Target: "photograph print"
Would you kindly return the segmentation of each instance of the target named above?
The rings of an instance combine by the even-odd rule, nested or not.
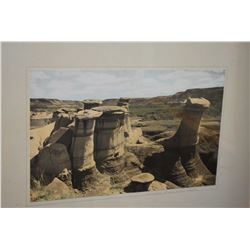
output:
[[[37,202],[114,195],[129,193],[163,191],[167,192],[173,189],[186,189],[216,185],[218,155],[225,71],[224,69],[31,69],[30,74],[29,90],[30,104],[30,129],[29,133],[30,179],[30,202]]]

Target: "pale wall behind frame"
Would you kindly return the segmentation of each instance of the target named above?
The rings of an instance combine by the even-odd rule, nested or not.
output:
[[[158,68],[227,68],[224,94],[218,168],[218,181],[216,187],[208,188],[204,187],[198,190],[171,192],[149,193],[114,196],[105,198],[92,198],[84,200],[65,201],[45,203],[35,206],[52,207],[166,207],[248,207],[249,189],[248,185],[249,179],[248,116],[249,112],[248,105],[248,93],[249,47],[247,43],[121,43],[115,44],[107,43],[4,43],[2,49],[3,74],[2,91],[2,113],[3,117],[2,126],[2,207],[27,207],[26,197],[27,193],[27,151],[26,147],[27,103],[26,97],[27,91],[27,85],[26,72],[28,68],[124,68]]]

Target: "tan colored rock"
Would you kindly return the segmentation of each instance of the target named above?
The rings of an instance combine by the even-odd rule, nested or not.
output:
[[[34,158],[39,152],[40,149],[42,149],[44,141],[51,133],[55,125],[55,123],[53,122],[43,127],[30,130],[30,159]]]
[[[96,121],[95,134],[95,159],[99,168],[102,168],[102,171],[109,173],[117,173],[117,171],[121,171],[125,166],[123,156],[124,158],[124,144],[125,140],[124,135],[124,116],[126,109],[116,106],[101,106],[92,109],[103,113],[103,115],[99,117]]]
[[[128,186],[124,188],[124,191],[127,192],[139,192],[148,191],[150,185],[154,180],[155,178],[152,174],[148,173],[139,173],[141,174],[136,175],[131,178],[131,181]]]
[[[166,184],[155,180],[156,181],[154,181],[149,185],[148,190],[149,191],[158,191],[165,190],[167,189],[167,185]]]
[[[143,173],[139,174],[135,176],[134,175],[131,179],[132,182],[141,183],[150,183],[154,180],[154,176],[152,174],[148,173]]]
[[[166,181],[164,182],[168,190],[169,189],[176,189],[180,187],[178,186],[173,183],[169,181]]]
[[[142,129],[140,128],[134,128],[130,130],[129,137],[127,139],[127,143],[133,144],[137,144],[139,140],[143,137]]]
[[[130,137],[131,131],[132,130],[131,125],[129,114],[129,104],[130,98],[120,98],[118,101],[117,106],[120,106],[126,109],[128,111],[125,114],[125,123],[124,127],[125,131],[125,137]]]
[[[165,142],[166,143],[165,147],[185,147],[195,145],[198,143],[198,135],[201,118],[204,111],[210,106],[210,102],[207,100],[203,98],[188,98],[184,109],[183,116],[181,123],[175,135]]]
[[[75,120],[75,127],[73,132],[73,136],[71,148],[72,169],[73,179],[73,184],[75,188],[82,189],[86,188],[86,185],[84,183],[86,176],[90,175],[95,174],[95,168],[96,164],[94,158],[94,139],[95,119],[102,115],[102,112],[91,110],[84,110],[77,113]]]
[[[75,119],[75,128],[73,132],[73,137],[71,149],[72,168],[80,171],[86,169],[94,167],[95,163],[93,155],[94,149],[94,139],[95,119],[103,114],[97,111],[89,110],[83,110],[85,111],[78,112]]]
[[[30,118],[30,122],[31,128],[35,128],[44,126],[52,122],[53,122],[52,113],[48,112],[31,112]]]
[[[183,116],[181,123],[177,131],[174,136],[161,142],[164,146],[167,152],[171,149],[175,149],[178,153],[180,158],[180,164],[178,161],[173,169],[172,176],[173,182],[179,186],[186,187],[203,184],[207,185],[211,184],[213,179],[212,177],[209,178],[205,176],[211,176],[210,172],[201,160],[196,146],[199,141],[199,129],[202,116],[204,111],[210,106],[210,102],[203,98],[188,98],[184,109]]]

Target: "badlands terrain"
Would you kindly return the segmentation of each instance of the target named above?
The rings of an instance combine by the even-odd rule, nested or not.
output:
[[[48,99],[30,99],[30,151],[31,173],[31,201],[40,201],[106,195],[112,195],[130,192],[153,191],[209,185],[215,185],[217,164],[223,91],[222,87],[202,89],[191,89],[168,96],[161,96],[150,98],[121,98],[102,100],[85,100],[79,101]]]

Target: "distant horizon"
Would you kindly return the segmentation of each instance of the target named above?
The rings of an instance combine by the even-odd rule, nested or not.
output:
[[[91,70],[31,70],[31,86],[30,99],[53,99],[73,101],[82,101],[88,99],[97,99],[101,100],[112,99],[117,99],[121,97],[136,98],[148,98],[164,96],[168,96],[191,89],[198,89],[224,87],[225,75],[225,70],[221,69],[207,70],[197,70],[185,69],[181,70],[159,69],[115,69],[99,70],[101,69]]]
[[[30,97],[30,99],[37,99],[52,100],[69,101],[77,101],[94,100],[100,100],[102,101],[116,99],[122,98],[137,99],[146,99],[158,97],[162,97],[171,96],[176,94],[180,92],[184,92],[188,90],[200,89],[204,89],[219,88],[224,88],[224,86],[220,86],[216,87],[200,88],[195,88],[187,89],[183,91],[176,92],[175,94],[167,95],[162,95],[146,97],[132,97],[126,96],[126,97],[124,96],[103,99],[92,98],[88,98],[80,100],[68,99],[49,98],[42,98],[44,97],[38,98],[40,97],[36,98]]]

